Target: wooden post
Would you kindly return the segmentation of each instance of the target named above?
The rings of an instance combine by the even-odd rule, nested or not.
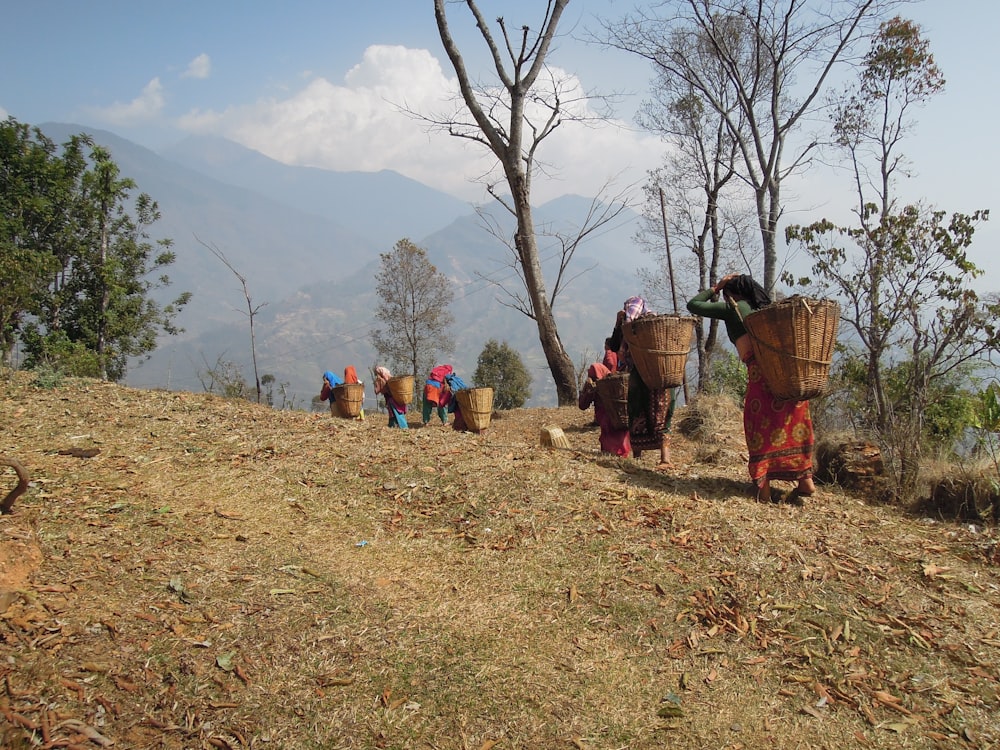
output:
[[[679,308],[673,271],[666,212],[664,191],[661,186],[659,193],[661,214],[664,236],[669,279],[675,314],[679,314]],[[685,404],[689,403],[688,384],[685,371],[684,378],[682,384],[684,396]]]

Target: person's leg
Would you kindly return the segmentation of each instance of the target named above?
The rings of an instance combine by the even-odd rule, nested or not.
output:
[[[771,502],[771,496],[769,479],[765,476],[757,481],[757,500],[760,502]]]
[[[438,415],[442,424],[447,424],[448,420],[447,411],[445,407],[439,406],[437,409]]]
[[[429,400],[425,397],[423,401],[422,412],[422,420],[424,425],[427,425],[430,421],[433,409],[435,405]]]
[[[799,480],[797,490],[798,494],[805,496],[812,496],[815,492],[816,488],[811,474],[803,476]]]
[[[656,468],[660,470],[672,469],[673,467],[670,459],[669,438],[668,434],[665,433],[661,435],[660,442],[660,458],[659,463]]]

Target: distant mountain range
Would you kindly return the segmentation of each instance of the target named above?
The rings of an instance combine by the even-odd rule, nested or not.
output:
[[[152,228],[153,238],[171,237],[178,260],[168,271],[173,282],[163,299],[190,290],[193,299],[178,319],[185,333],[163,339],[151,358],[131,367],[126,383],[136,387],[202,391],[202,374],[220,360],[237,363],[252,381],[247,301],[238,278],[205,245],[217,248],[246,281],[253,307],[263,305],[254,317],[258,370],[285,384],[297,407],[306,408],[319,391],[321,371],[352,365],[367,373],[377,362],[370,338],[377,298],[373,287],[381,253],[390,252],[397,241],[406,237],[427,251],[433,263],[450,279],[455,291],[452,363],[460,374],[471,376],[484,343],[491,338],[505,342],[520,352],[533,377],[531,406],[554,406],[556,397],[533,321],[502,303],[506,298],[498,284],[517,285],[510,251],[484,228],[474,206],[391,171],[360,173],[287,166],[222,138],[191,137],[158,154],[112,133],[75,125],[48,123],[39,127],[58,144],[83,131],[110,151],[121,172],[158,203],[162,218]],[[638,292],[636,269],[644,260],[633,240],[639,216],[628,210],[582,244],[573,260],[573,282],[556,298],[555,309],[562,343],[580,367],[598,356],[624,298]],[[586,218],[592,198],[567,195],[536,208],[536,226],[568,233]],[[540,238],[549,274],[559,247]],[[513,233],[512,217],[499,215],[500,226]]]

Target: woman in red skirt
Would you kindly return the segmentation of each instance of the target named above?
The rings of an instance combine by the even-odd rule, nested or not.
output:
[[[762,287],[749,276],[732,274],[724,277],[712,288],[702,291],[688,302],[687,308],[693,315],[724,320],[727,334],[747,368],[748,382],[744,408],[744,428],[749,456],[749,474],[757,489],[757,499],[766,502],[771,500],[771,480],[797,481],[793,496],[809,496],[815,493],[812,459],[814,436],[808,401],[779,400],[769,389],[755,360],[751,342],[742,319],[755,310],[770,304],[771,300]],[[724,301],[711,301],[719,292],[723,293]]]

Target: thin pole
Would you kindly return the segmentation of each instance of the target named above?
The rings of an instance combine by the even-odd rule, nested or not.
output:
[[[675,314],[679,314],[679,309],[675,285],[670,247],[667,221],[665,203],[665,197],[663,189],[659,187],[659,193],[661,212],[669,279]]]
[[[661,186],[659,193],[661,213],[670,287],[675,314],[679,314],[679,308],[672,264],[672,258],[670,248],[664,192]],[[682,384],[684,396],[685,404],[689,403],[688,381],[685,372]]]

